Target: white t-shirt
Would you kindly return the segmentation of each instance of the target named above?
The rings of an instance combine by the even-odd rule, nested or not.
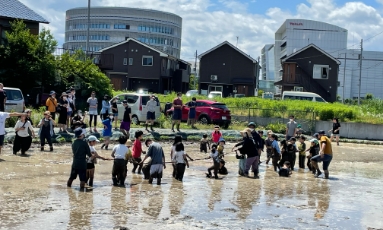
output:
[[[184,164],[185,164],[184,156],[187,154],[183,151],[178,151],[180,152],[175,152],[174,156],[173,157],[173,161],[177,164],[181,163]]]
[[[15,126],[15,129],[20,128],[24,126],[24,128],[24,130],[21,130],[17,131],[17,135],[21,137],[27,137],[29,136],[28,129],[28,128],[32,130],[34,128],[30,125],[32,124],[28,121],[26,121],[25,126],[24,123],[25,122],[23,122],[19,120],[18,120]]]
[[[130,150],[126,146],[122,144],[119,144],[115,146],[114,145],[113,152],[115,152],[115,159],[125,159],[125,157],[126,153]]]
[[[0,112],[0,135],[5,135],[5,123],[6,119],[10,117],[9,114],[10,113],[4,112]]]
[[[87,163],[96,163],[96,158],[93,159],[90,157],[87,158]],[[95,146],[89,146],[90,150],[91,153],[96,152],[95,148],[93,147]]]

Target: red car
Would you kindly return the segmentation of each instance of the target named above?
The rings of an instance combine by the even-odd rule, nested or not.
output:
[[[215,101],[207,100],[197,100],[196,103],[197,104],[196,109],[196,119],[204,124],[218,124],[224,127],[228,127],[231,122],[231,117],[230,112],[224,103],[220,103]],[[187,121],[188,119],[189,108],[188,106],[189,102],[183,105],[182,110],[182,121]],[[171,109],[167,110],[167,114],[171,116],[174,108],[172,107]]]

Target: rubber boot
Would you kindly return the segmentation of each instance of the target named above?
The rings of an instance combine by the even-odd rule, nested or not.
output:
[[[101,147],[102,150],[105,146],[105,145],[104,143]]]
[[[161,185],[161,178],[157,178],[157,185]]]
[[[124,187],[125,185],[125,178],[121,179],[120,180],[120,186]]]
[[[108,145],[105,145],[105,150],[108,150]]]
[[[42,146],[40,150],[40,151],[44,151],[44,147]]]
[[[118,185],[118,181],[116,177],[112,177],[113,185],[113,186],[117,186]]]
[[[254,177],[255,179],[259,179],[258,172],[259,174],[258,170],[254,172]]]
[[[67,183],[67,187],[71,187],[73,180],[72,179],[68,179]]]
[[[87,184],[91,187],[93,187],[93,178],[89,178],[89,183]]]
[[[328,170],[324,170],[325,177],[323,178],[328,179],[329,179],[329,171]]]
[[[148,183],[151,184],[152,184],[153,180],[153,177],[151,176],[150,175]]]
[[[50,152],[53,152],[53,146],[50,146]]]

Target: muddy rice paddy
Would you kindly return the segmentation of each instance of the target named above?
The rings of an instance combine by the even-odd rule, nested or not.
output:
[[[207,179],[204,174],[211,161],[203,160],[192,162],[186,171],[183,184],[171,178],[171,166],[166,168],[161,186],[153,185],[142,179],[142,175],[128,173],[125,188],[111,186],[111,177],[112,161],[98,161],[93,189],[83,193],[79,189],[79,180],[74,181],[72,188],[67,188],[66,183],[71,167],[72,157],[69,145],[56,147],[54,152],[40,152],[37,145],[28,152],[28,157],[13,156],[10,145],[6,146],[0,157],[0,229],[180,229],[358,229],[383,229],[383,147],[351,144],[334,145],[334,158],[330,166],[330,180],[316,179],[307,170],[296,170],[290,178],[279,178],[270,165],[260,164],[260,180],[244,178],[237,175],[238,163],[233,154],[226,156],[229,173],[220,180]],[[201,158],[206,155],[198,152],[198,143],[186,142],[186,152],[194,158]],[[163,146],[166,153],[170,153],[170,143],[166,142]],[[111,151],[100,150],[101,156],[110,156]],[[231,149],[233,143],[228,143],[226,149]]]

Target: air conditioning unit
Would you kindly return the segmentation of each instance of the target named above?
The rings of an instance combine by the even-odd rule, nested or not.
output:
[[[214,81],[218,81],[218,79],[217,75],[211,75],[211,81],[213,82]]]
[[[303,87],[294,87],[294,91],[303,92]]]

